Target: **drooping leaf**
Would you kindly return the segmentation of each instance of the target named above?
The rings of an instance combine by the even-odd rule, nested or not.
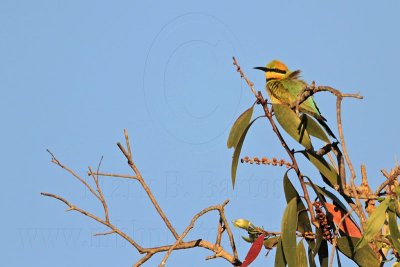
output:
[[[233,125],[230,131],[230,133],[227,142],[227,147],[229,148],[236,147],[245,130],[249,124],[250,121],[253,113],[254,107],[254,105],[248,109],[239,116]]]
[[[234,152],[232,159],[231,170],[231,176],[232,184],[233,188],[234,188],[236,177],[237,168],[240,154],[242,147],[244,141],[247,133],[251,126],[259,117],[258,117],[248,124],[236,146]]]
[[[397,186],[396,186],[394,191],[396,192],[398,198],[400,198],[400,185],[399,185]]]
[[[306,184],[312,187],[317,195],[320,194],[331,199],[335,205],[337,205],[347,212],[347,208],[346,207],[340,199],[331,192],[326,189],[315,184],[307,177],[305,178],[307,178],[309,182],[306,182]]]
[[[302,240],[298,243],[296,251],[297,255],[297,265],[295,266],[302,267],[308,267],[307,259],[306,254],[305,246],[304,245],[303,240]]]
[[[328,267],[329,257],[328,253],[328,249],[327,240],[323,239],[322,238],[322,233],[321,235],[321,239],[320,244],[318,250],[318,256],[320,264],[321,267]]]
[[[264,241],[264,247],[267,249],[272,249],[272,248],[277,246],[281,239],[281,237],[279,236],[273,236],[275,237],[271,237],[265,240]]]
[[[365,231],[362,237],[358,242],[356,246],[356,250],[357,250],[363,247],[369,243],[381,229],[384,223],[386,218],[385,214],[387,209],[388,209],[390,198],[386,198],[383,202],[381,202],[379,206],[375,209],[367,220],[366,225]]]
[[[285,197],[288,204],[292,198],[296,198],[297,199],[298,225],[298,230],[303,233],[306,232],[311,232],[312,230],[309,217],[306,208],[299,195],[297,191],[293,185],[288,177],[288,172],[287,170],[284,176],[283,182]]]
[[[356,250],[355,245],[361,240],[357,238],[345,237],[337,238],[337,247],[344,255],[353,260],[360,266],[376,267],[380,267],[380,261],[378,260],[370,246],[364,246]]]
[[[282,227],[281,225],[282,233],[282,245],[285,257],[289,267],[296,267],[296,239],[297,217],[297,198],[292,198],[285,209],[282,219]]]
[[[390,203],[388,211],[389,223],[389,227],[391,240],[393,245],[398,252],[400,252],[400,233],[398,228],[397,219],[394,202],[393,201],[395,200],[391,200]]]
[[[315,241],[313,240],[307,240],[308,246],[308,258],[309,266],[312,267],[316,267],[315,259],[313,258],[315,258],[315,254],[314,254],[313,250],[315,247]]]
[[[297,191],[291,182],[288,176],[288,171],[285,172],[283,180],[283,184],[286,201],[288,204],[292,198],[298,198],[299,196],[298,192]]]
[[[340,254],[338,249],[336,246],[335,251],[336,249],[336,255],[338,267],[342,267],[341,259],[340,258]]]
[[[323,157],[318,155],[314,152],[308,151],[301,151],[302,154],[319,170],[321,174],[324,181],[330,186],[334,188],[339,185],[339,176],[334,167],[327,162]]]
[[[332,216],[332,218],[336,225],[339,225],[340,230],[341,230],[349,236],[352,237],[361,238],[362,234],[359,228],[358,227],[349,216],[345,217],[343,221],[342,222],[342,218],[346,215],[347,212],[342,210],[341,208],[330,203],[326,202],[325,206],[327,210]]]
[[[256,259],[260,252],[262,248],[265,236],[265,235],[261,234],[263,235],[258,236],[256,240],[254,241],[247,254],[241,266],[242,267],[246,267],[248,266]]]
[[[305,126],[306,129],[309,134],[310,135],[315,137],[327,143],[331,142],[325,132],[320,125],[316,122],[311,117],[306,114],[302,114],[300,120],[301,118],[301,121]]]
[[[280,239],[277,245],[275,259],[274,267],[286,267],[287,262],[286,261],[282,245],[282,240]]]
[[[278,122],[287,133],[298,142],[304,146],[307,150],[312,149],[311,141],[308,133],[301,123],[301,120],[292,109],[286,105],[280,104],[273,104],[273,108],[275,116]]]

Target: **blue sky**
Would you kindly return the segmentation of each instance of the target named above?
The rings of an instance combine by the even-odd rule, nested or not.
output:
[[[122,240],[113,236],[91,237],[93,233],[104,230],[101,226],[78,214],[64,212],[65,206],[54,200],[42,197],[38,193],[45,191],[56,193],[85,209],[99,214],[101,206],[93,200],[77,181],[49,162],[51,157],[44,151],[49,148],[59,159],[84,176],[87,166],[95,167],[103,155],[102,172],[130,173],[115,143],[123,140],[123,129],[127,128],[130,134],[135,160],[167,215],[178,231],[182,232],[194,214],[206,207],[231,199],[226,212],[228,219],[246,218],[269,230],[279,230],[281,216],[285,203],[282,186],[283,168],[239,165],[236,189],[232,191],[230,180],[230,164],[232,152],[225,147],[230,127],[237,116],[254,102],[252,95],[232,66],[231,57],[236,56],[246,73],[255,82],[257,90],[264,90],[264,76],[251,67],[264,65],[272,59],[282,59],[291,69],[302,69],[305,81],[332,86],[345,92],[361,92],[365,100],[346,99],[343,104],[343,121],[349,152],[358,173],[360,164],[366,163],[371,185],[375,186],[383,181],[379,170],[392,168],[399,155],[398,99],[400,95],[396,80],[399,70],[400,52],[398,1],[387,1],[378,5],[367,1],[256,1],[244,4],[240,1],[193,1],[189,2],[123,1],[15,1],[1,0],[0,5],[0,108],[3,123],[1,156],[3,184],[0,190],[1,225],[3,230],[1,266],[130,266],[141,256]],[[111,220],[131,234],[144,246],[154,246],[172,242],[172,238],[136,183],[113,179],[103,179],[105,196],[109,202]],[[285,158],[284,152],[265,121],[260,121],[250,130],[243,149],[243,155]],[[198,266],[230,266],[222,260],[203,261],[209,252],[202,249],[174,252],[169,260],[169,266],[184,266],[188,261]],[[209,214],[199,220],[190,236],[214,240],[217,214]],[[316,99],[322,112],[331,124],[335,122],[335,99],[327,94],[318,94]],[[240,255],[243,260],[249,245],[240,240],[241,232],[234,230]],[[272,252],[267,259],[259,258],[252,266],[272,265],[274,256]],[[318,174],[308,165],[302,170],[319,182]],[[157,266],[161,255],[148,262],[147,266]]]

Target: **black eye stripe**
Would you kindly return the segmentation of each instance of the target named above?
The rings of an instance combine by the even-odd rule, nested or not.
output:
[[[269,72],[273,72],[282,74],[286,74],[286,71],[284,70],[279,69],[275,68],[266,68],[266,71]]]

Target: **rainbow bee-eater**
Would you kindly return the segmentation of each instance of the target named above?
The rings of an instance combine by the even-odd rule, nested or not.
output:
[[[286,65],[282,62],[277,60],[273,60],[264,67],[254,67],[265,72],[266,82],[266,90],[273,105],[274,104],[281,104],[290,105],[296,102],[299,95],[308,84],[300,78],[300,70],[290,71]],[[309,96],[304,102],[299,105],[298,110],[300,112],[308,114],[317,120],[323,127],[329,135],[336,139],[336,137],[326,123],[326,119],[321,114],[312,96]]]

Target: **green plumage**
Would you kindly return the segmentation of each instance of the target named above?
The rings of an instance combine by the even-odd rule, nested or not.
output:
[[[290,73],[280,80],[276,79],[271,80],[267,82],[266,87],[268,93],[271,99],[272,103],[280,103],[290,105],[298,100],[298,96],[308,85],[302,80],[298,79],[298,75],[300,74],[300,70],[295,72]],[[321,116],[319,110],[316,105],[313,97],[308,97],[299,107],[299,111],[309,114],[314,117],[317,116]]]
[[[289,71],[284,75],[278,78],[272,78],[267,80],[266,89],[273,104],[283,104],[290,105],[296,102],[300,93],[307,87],[307,83],[299,78],[300,72],[301,71],[297,70],[289,73]],[[300,112],[308,114],[315,118],[318,122],[322,125],[329,135],[336,139],[335,135],[333,133],[326,123],[326,119],[321,115],[319,110],[312,96],[309,96],[304,102],[300,104],[299,109]]]

